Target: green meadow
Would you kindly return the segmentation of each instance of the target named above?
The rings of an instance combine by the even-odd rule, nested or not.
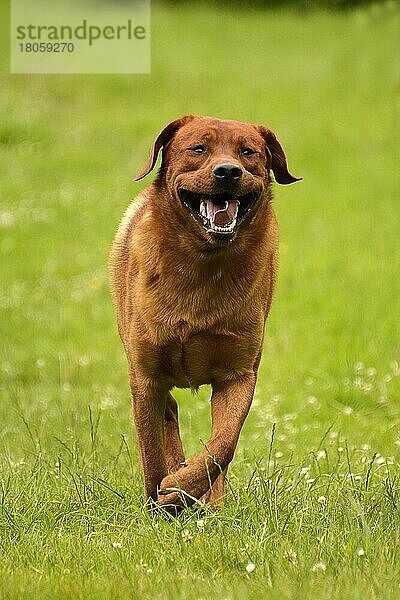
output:
[[[398,43],[399,15],[395,3],[381,3],[344,12],[231,10],[192,3],[176,6],[163,3],[152,7],[152,70],[150,75],[9,75],[6,38],[1,55],[0,134],[0,328],[0,599],[53,598],[274,599],[396,599],[400,597],[400,204],[398,152],[400,111]],[[119,220],[130,200],[147,182],[131,182],[144,163],[153,137],[169,121],[187,112],[266,124],[275,131],[285,150],[291,172],[305,179],[291,186],[274,186],[274,204],[281,232],[279,280],[266,332],[265,348],[254,402],[230,468],[226,505],[220,513],[186,511],[177,519],[149,516],[142,503],[142,481],[131,414],[126,361],[118,335],[108,285],[107,254]],[[199,452],[210,431],[209,388],[196,394],[176,389],[186,454]]]

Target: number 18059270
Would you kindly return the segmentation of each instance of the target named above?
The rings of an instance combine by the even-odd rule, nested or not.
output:
[[[54,43],[48,42],[47,43],[43,42],[38,43],[36,42],[32,43],[27,42],[23,43],[20,43],[19,46],[21,52],[33,52],[37,53],[52,52],[74,52],[74,44],[71,42],[58,42]]]

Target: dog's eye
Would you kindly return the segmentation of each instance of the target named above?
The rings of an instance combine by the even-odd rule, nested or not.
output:
[[[250,156],[256,153],[256,151],[251,148],[247,147],[241,150],[241,154],[245,156]]]
[[[207,146],[199,144],[189,149],[193,152],[197,154],[202,154],[206,152],[207,150]]]

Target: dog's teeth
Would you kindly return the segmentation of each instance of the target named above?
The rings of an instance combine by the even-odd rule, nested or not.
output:
[[[237,219],[235,218],[231,223],[224,225],[216,225],[215,223],[211,222],[210,224],[213,231],[224,233],[233,231],[236,225]]]
[[[200,204],[200,214],[205,217],[207,218],[207,213],[206,202],[202,201]]]

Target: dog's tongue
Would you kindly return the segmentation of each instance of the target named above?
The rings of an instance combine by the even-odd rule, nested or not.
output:
[[[207,216],[210,221],[216,225],[225,225],[231,222],[236,217],[238,210],[239,203],[236,199],[232,199],[224,201],[224,203],[218,204],[214,203],[211,199],[205,199],[207,210]]]

